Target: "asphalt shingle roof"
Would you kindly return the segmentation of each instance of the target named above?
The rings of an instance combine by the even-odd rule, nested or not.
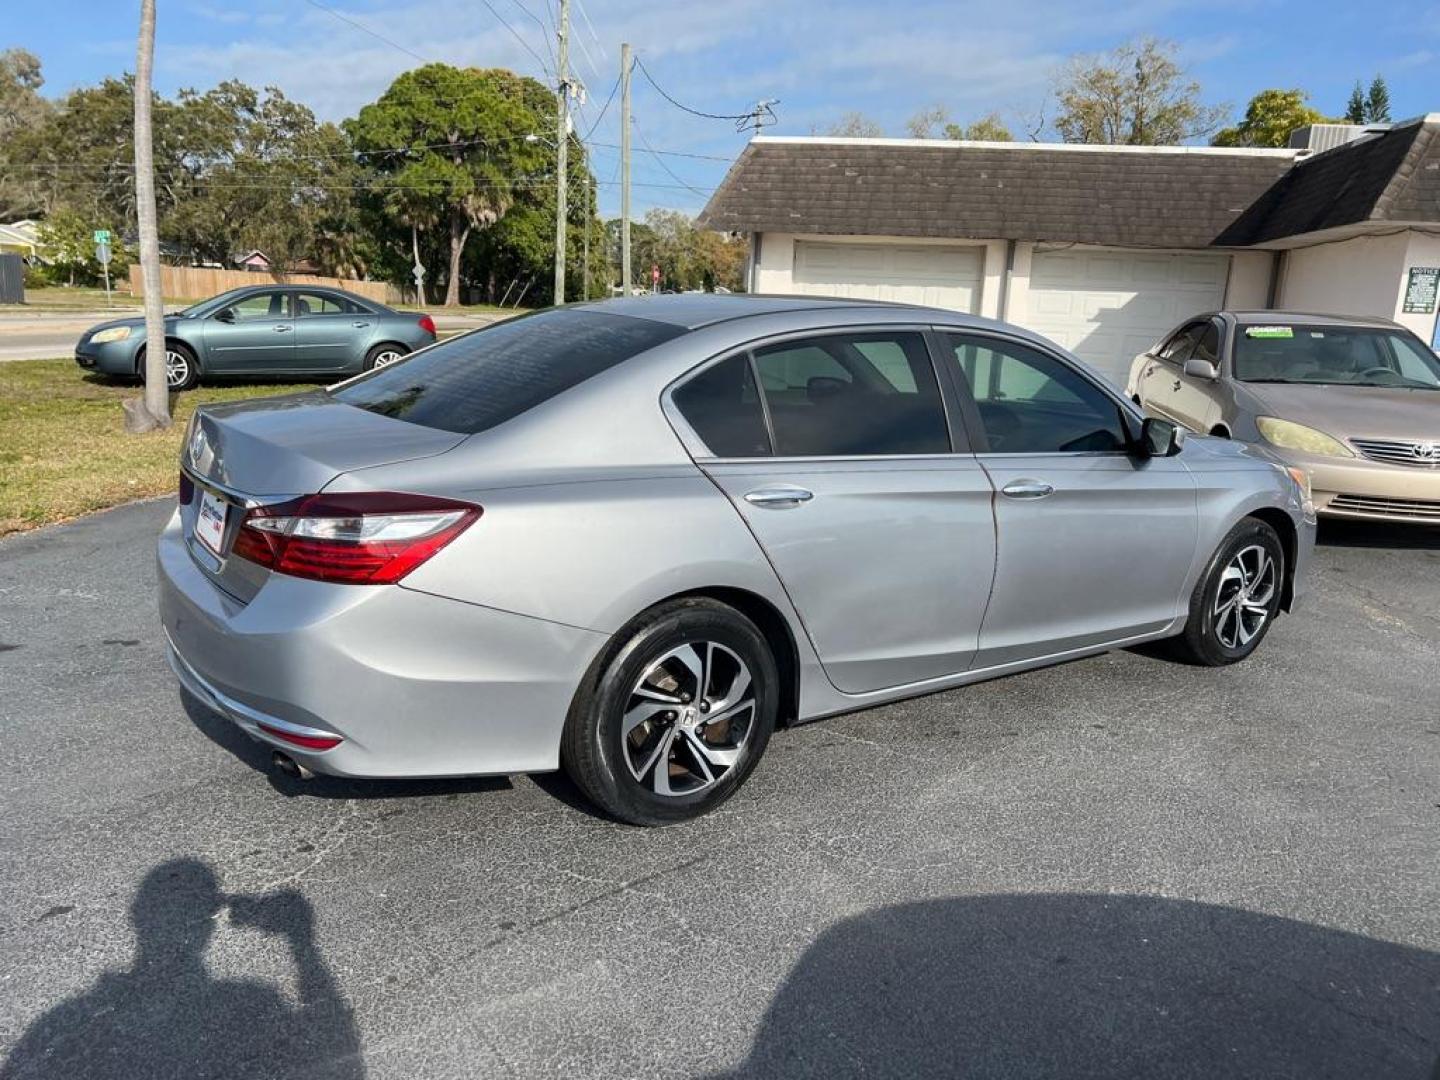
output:
[[[1252,244],[1325,229],[1371,221],[1440,221],[1440,123],[1422,119],[1399,125],[1383,133],[1369,135],[1306,159],[1288,173],[1224,234],[1223,243]]]
[[[880,140],[756,138],[747,146],[699,217],[705,227],[734,231],[1056,241],[1121,246],[1168,247],[1243,246],[1318,229],[1369,220],[1440,221],[1440,122],[1418,120],[1301,161],[1294,152],[1190,150],[1183,148],[1089,148]]]
[[[720,230],[1066,241],[1127,246],[1206,246],[1284,174],[1294,160],[1291,153],[1072,148],[888,141],[790,140],[758,138],[749,144],[701,214],[702,224]]]

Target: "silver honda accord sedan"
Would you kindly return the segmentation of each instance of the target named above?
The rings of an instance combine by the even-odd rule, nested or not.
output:
[[[159,541],[160,609],[174,668],[187,690],[271,749],[283,770],[375,778],[566,771],[598,806],[623,821],[657,826],[702,814],[733,794],[758,763],[774,728],[1160,638],[1184,661],[1215,666],[1245,659],[1301,593],[1315,528],[1304,475],[1232,441],[1190,436],[1140,413],[1079,361],[1042,338],[1002,323],[921,307],[810,298],[679,296],[625,299],[546,310],[453,339],[326,390],[200,409],[185,439],[178,508]]]

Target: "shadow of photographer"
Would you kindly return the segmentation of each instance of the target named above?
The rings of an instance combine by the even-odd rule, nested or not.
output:
[[[91,989],[54,1007],[30,1026],[0,1069],[0,1080],[31,1078],[185,1078],[296,1077],[359,1080],[365,1073],[355,1019],[316,946],[311,905],[298,891],[283,890],[258,896],[225,895],[212,868],[196,858],[180,858],[157,866],[144,877],[131,903],[130,914],[138,945],[130,969],[103,974]],[[215,979],[206,968],[205,955],[220,916],[227,909],[232,924],[276,936],[286,943],[296,970],[294,1002],[274,985],[257,979]]]
[[[899,905],[850,917],[824,932],[800,959],[772,1000],[748,1055],[728,1080],[819,1077],[1114,1078],[1402,1078],[1440,1080],[1440,954],[1282,918],[1189,901],[1128,895],[1039,894],[987,896]]]

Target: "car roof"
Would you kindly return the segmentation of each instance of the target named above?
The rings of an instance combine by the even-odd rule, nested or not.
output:
[[[1239,323],[1283,323],[1301,325],[1328,326],[1376,326],[1389,328],[1399,325],[1392,320],[1380,316],[1358,315],[1344,315],[1278,310],[1231,310],[1218,313],[1232,318]]]
[[[928,318],[943,317],[947,322],[958,318],[966,322],[970,317],[954,312],[920,306],[862,299],[809,296],[783,296],[759,294],[661,294],[638,297],[624,297],[568,306],[666,323],[689,330],[693,330],[731,320],[769,315],[823,310],[837,311],[911,310]]]

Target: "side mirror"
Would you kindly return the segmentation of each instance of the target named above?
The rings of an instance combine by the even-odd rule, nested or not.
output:
[[[231,324],[235,323],[235,315],[232,309],[227,308],[220,311],[213,316],[216,321]]]
[[[1192,356],[1184,365],[1183,372],[1186,376],[1212,381],[1219,379],[1217,366],[1209,361]]]
[[[1172,422],[1158,418],[1150,417],[1142,421],[1138,450],[1144,457],[1168,457],[1180,453],[1184,440],[1184,431]]]

